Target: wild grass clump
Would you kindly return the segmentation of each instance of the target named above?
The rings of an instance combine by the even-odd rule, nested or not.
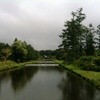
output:
[[[22,64],[19,63],[19,64],[13,61],[8,60],[6,61],[0,61],[0,71],[1,71],[13,68],[20,67]]]
[[[0,71],[2,71],[14,68],[20,68],[26,65],[27,64],[38,63],[36,61],[32,61],[20,63],[17,63],[13,61],[8,60],[6,61],[0,61]]]

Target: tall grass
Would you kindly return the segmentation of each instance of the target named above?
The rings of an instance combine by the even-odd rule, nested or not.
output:
[[[36,62],[37,61],[32,61],[20,63],[17,63],[13,61],[7,60],[8,61],[6,61],[1,62],[0,60],[0,71],[2,71],[14,68],[18,68],[22,67],[26,64],[30,64],[31,62],[31,64]]]

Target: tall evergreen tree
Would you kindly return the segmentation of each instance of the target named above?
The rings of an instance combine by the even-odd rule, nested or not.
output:
[[[86,39],[85,43],[86,41],[85,47],[85,51],[87,56],[90,55],[94,55],[95,51],[95,45],[94,36],[95,30],[93,26],[91,25],[93,24],[90,24],[86,34],[86,35],[85,39],[86,37],[85,41]]]
[[[84,16],[86,15],[82,13],[82,8],[81,8],[75,12],[73,12],[71,13],[72,17],[73,18],[69,21],[66,21],[64,27],[65,25],[65,29],[64,29],[62,34],[60,36],[62,39],[62,44],[60,46],[64,48],[65,52],[67,55],[66,60],[69,62],[71,62],[79,58],[80,56],[80,54],[81,50],[80,50],[82,47],[82,36],[84,32],[84,27],[82,23],[86,16]]]
[[[97,31],[96,32],[98,36],[99,37],[95,39],[97,39],[97,47],[100,51],[100,25],[97,26]]]

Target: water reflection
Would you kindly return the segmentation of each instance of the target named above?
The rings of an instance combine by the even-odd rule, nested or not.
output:
[[[96,98],[95,95],[96,97],[96,92],[95,88],[85,81],[82,80],[78,77],[72,74],[67,72],[66,77],[67,78],[62,79],[62,80],[59,85],[58,87],[61,89],[63,96],[62,95],[62,100],[100,100],[100,96],[99,99],[94,99]]]
[[[9,77],[9,73],[0,73],[0,95],[2,91],[2,84],[8,81],[10,76]]]
[[[52,71],[57,72],[64,73],[66,71],[64,69],[56,66],[55,67],[53,66],[44,67],[46,66],[42,67],[44,66],[40,67],[39,68],[38,66],[39,70],[49,72],[54,72]]]
[[[35,68],[31,67],[27,67],[25,68],[21,68],[23,69],[13,71],[10,73],[12,82],[12,86],[15,92],[22,89],[26,86],[27,82],[29,82],[38,70],[38,67],[33,67]]]
[[[100,92],[88,83],[85,81],[84,81],[75,75],[71,73],[65,71],[65,70],[54,67],[26,67],[21,69],[7,72],[0,75],[0,100],[100,100],[100,95],[99,97]]]

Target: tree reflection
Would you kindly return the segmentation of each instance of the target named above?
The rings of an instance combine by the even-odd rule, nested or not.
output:
[[[5,81],[9,80],[9,72],[1,72],[0,75],[0,92],[1,90],[1,89],[3,81],[7,80]]]
[[[39,69],[43,71],[49,72],[56,71],[62,73],[65,71],[64,69],[56,66],[55,67],[53,66],[43,66],[41,67],[40,65]]]
[[[94,100],[95,88],[91,86],[91,85],[86,82],[82,80],[78,77],[73,75],[74,74],[67,73],[66,75],[66,79],[62,79],[61,83],[59,84],[59,88],[62,90],[63,98],[62,100]]]
[[[0,94],[1,92],[1,86],[2,78],[0,74],[0,76]]]
[[[26,86],[27,82],[29,82],[36,73],[38,71],[38,67],[33,67],[35,68],[31,67],[27,67],[25,68],[21,68],[23,69],[13,71],[10,73],[12,82],[12,86],[15,92],[20,90],[24,88]]]

